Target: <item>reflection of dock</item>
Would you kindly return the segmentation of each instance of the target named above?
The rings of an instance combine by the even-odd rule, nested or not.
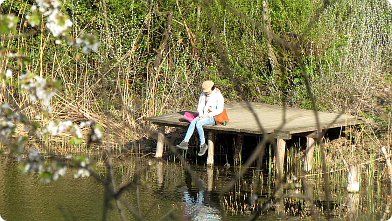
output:
[[[226,126],[220,125],[211,125],[202,127],[209,132],[208,141],[209,148],[208,153],[207,164],[214,164],[214,148],[213,133],[233,133],[239,136],[239,141],[243,135],[253,135],[257,136],[264,135],[273,135],[277,140],[277,149],[276,154],[277,164],[277,168],[283,168],[283,162],[285,151],[286,140],[291,139],[292,135],[308,137],[308,148],[313,146],[316,133],[318,129],[317,122],[314,111],[302,109],[277,106],[273,105],[252,102],[248,103],[244,102],[238,102],[225,105],[230,121]],[[162,157],[163,151],[163,126],[182,127],[187,127],[189,123],[183,120],[183,112],[174,113],[147,118],[147,120],[161,126],[159,130],[156,157]],[[318,116],[320,129],[324,130],[332,128],[338,128],[344,126],[359,125],[362,121],[356,117],[346,115],[342,115],[334,113],[317,112]],[[307,153],[313,154],[313,150],[307,151]]]

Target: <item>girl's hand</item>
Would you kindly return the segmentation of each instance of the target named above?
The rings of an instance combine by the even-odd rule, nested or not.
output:
[[[198,121],[200,121],[200,120],[208,118],[208,114],[205,115],[201,116],[200,116]]]

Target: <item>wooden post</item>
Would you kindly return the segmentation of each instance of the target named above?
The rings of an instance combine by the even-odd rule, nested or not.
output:
[[[234,157],[234,165],[239,165],[241,164],[240,159],[241,149],[243,145],[244,140],[244,136],[240,134],[238,134],[237,137],[237,139],[235,143],[235,147],[233,148],[235,148],[234,152],[235,150]]]
[[[207,164],[209,165],[213,165],[214,163],[214,138],[215,134],[214,133],[210,131],[209,133],[208,131],[208,151]]]
[[[312,166],[313,158],[315,147],[315,139],[312,137],[307,136],[307,144],[305,152],[304,162],[303,167],[304,171],[308,171],[312,170]]]
[[[390,159],[388,156],[388,155],[384,146],[382,146],[381,149],[382,152],[386,161],[387,168],[387,172],[390,180],[391,183],[392,181],[392,167]]]
[[[276,170],[277,178],[282,178],[284,173],[284,161],[285,157],[286,141],[283,139],[279,138],[277,139],[276,154],[275,152],[276,160]]]
[[[156,164],[156,170],[157,182],[158,188],[161,188],[163,186],[164,178],[163,173],[164,175],[163,170],[163,163],[160,161],[159,160]]]
[[[157,136],[158,137],[156,151],[155,157],[157,158],[161,158],[163,154],[164,146],[164,136],[165,126],[160,126],[158,127]]]
[[[347,188],[348,192],[358,192],[359,190],[359,174],[358,165],[350,165],[349,168],[347,180]]]
[[[214,174],[213,167],[211,166],[207,166],[207,178],[208,180],[207,191],[212,192],[213,188],[213,177],[214,179],[213,172]]]
[[[352,221],[357,220],[358,216],[359,202],[359,194],[357,193],[350,193],[348,194],[347,195],[346,203],[347,207],[347,219],[345,219],[349,221],[354,220]],[[385,219],[380,219],[383,220],[387,220]]]

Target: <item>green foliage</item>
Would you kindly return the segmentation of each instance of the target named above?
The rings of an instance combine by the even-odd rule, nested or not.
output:
[[[271,103],[281,103],[283,98],[292,105],[305,108],[313,108],[305,84],[304,74],[310,78],[314,95],[319,98],[316,109],[329,110],[341,107],[345,99],[355,102],[355,96],[359,93],[348,79],[354,78],[353,68],[338,69],[347,65],[339,62],[352,53],[354,45],[358,45],[361,28],[361,21],[370,20],[368,13],[360,13],[355,1],[332,2],[323,9],[320,1],[275,0],[269,1],[272,30],[277,36],[298,47],[302,57],[273,41],[273,47],[278,59],[281,74],[277,77],[272,71],[267,53],[265,33],[245,20],[245,16],[261,24],[263,23],[261,1],[208,1],[207,7],[203,2],[190,0],[184,1],[160,1],[153,2],[106,0],[106,19],[101,1],[92,0],[65,1],[63,9],[74,22],[72,35],[76,37],[82,32],[99,34],[105,46],[96,54],[82,55],[79,50],[71,49],[66,44],[56,45],[51,37],[45,38],[47,30],[42,33],[40,28],[36,28],[36,33],[26,39],[26,47],[34,53],[29,53],[32,63],[30,67],[39,67],[43,63],[44,74],[61,76],[64,83],[64,94],[77,101],[77,94],[84,94],[84,79],[90,80],[92,103],[89,107],[94,112],[99,112],[105,109],[105,96],[110,94],[107,104],[109,110],[121,110],[124,100],[129,101],[138,111],[137,115],[141,116],[145,113],[164,113],[163,109],[169,108],[176,109],[183,108],[183,100],[187,107],[193,107],[197,99],[194,94],[198,94],[199,83],[206,79],[212,79],[217,83],[228,100],[240,100],[244,98],[236,90],[241,89],[247,99]],[[12,5],[8,2],[3,3],[4,11],[16,13],[24,9],[27,13],[31,7],[26,1],[14,1]],[[166,47],[163,51],[161,60],[157,60],[158,52],[163,44],[165,32],[170,21],[169,14],[173,15]],[[223,48],[219,48],[211,30],[211,25],[217,26],[217,37]],[[12,50],[19,50],[21,43],[12,41]],[[390,13],[385,9],[382,16],[386,22],[390,18]],[[105,74],[106,84],[93,84],[102,78]],[[242,17],[234,13],[232,8],[244,14]],[[160,71],[155,70],[155,61],[159,63]],[[124,91],[129,91],[128,97],[122,98]],[[389,31],[388,26],[382,25],[383,30]],[[221,62],[225,55],[227,64]],[[225,66],[232,70],[225,73]],[[38,16],[29,18],[38,21]],[[41,57],[41,49],[46,51]],[[156,109],[149,112],[148,107]],[[46,65],[54,62],[53,67]],[[65,66],[72,68],[60,69]]]
[[[27,7],[31,6],[28,1],[16,0],[5,0],[1,5],[0,10],[0,14],[10,14],[8,13],[18,14],[18,12],[22,10],[27,8]]]
[[[315,13],[315,9],[321,6],[317,1],[303,0],[305,1],[291,0],[274,0],[268,2],[271,10],[270,13],[272,20],[272,25],[273,29],[282,32],[290,33],[294,33],[299,36],[299,35],[303,34],[304,30],[310,25],[312,25],[308,23],[312,21],[310,19]]]
[[[28,56],[8,61],[13,66],[18,66],[15,76],[32,70],[40,74],[61,79],[65,87],[55,86],[68,99],[99,115],[107,108],[115,114],[114,119],[126,119],[128,111],[119,111],[132,109],[134,119],[142,119],[146,116],[195,106],[201,82],[207,79],[215,81],[227,100],[248,100],[279,104],[284,101],[295,107],[313,108],[305,83],[305,76],[309,77],[311,91],[317,99],[316,108],[320,110],[341,110],[348,103],[353,103],[350,108],[354,109],[357,98],[367,86],[377,79],[370,73],[361,71],[384,65],[372,62],[372,57],[363,52],[368,50],[380,57],[379,50],[388,55],[390,50],[389,41],[391,13],[385,4],[368,1],[363,4],[356,0],[334,1],[323,5],[325,1],[273,0],[268,1],[272,32],[280,39],[296,47],[297,51],[282,45],[275,39],[271,43],[278,62],[279,75],[273,71],[268,55],[266,34],[257,24],[264,25],[262,1],[231,0],[225,1],[158,1],[148,2],[131,0],[127,1],[115,0],[106,1],[105,8],[99,0],[83,0],[65,1],[61,9],[74,23],[69,35],[75,39],[83,33],[98,35],[103,45],[96,53],[83,54],[83,44],[78,48],[69,47],[77,42],[67,39],[60,40],[52,36],[44,24],[40,24],[41,16],[38,12],[27,17],[31,12],[32,1],[13,0],[4,2],[0,10],[4,14],[14,14],[21,33],[30,33],[24,37],[10,38],[3,41],[1,47]],[[385,65],[384,70],[388,70],[388,56],[384,56]],[[375,19],[375,10],[381,11],[380,19]],[[18,85],[17,78],[4,79]],[[24,25],[26,21],[36,23],[35,27]],[[371,28],[380,32],[371,32]],[[362,84],[358,89],[356,83]]]
[[[18,21],[19,23],[19,18],[12,14],[6,15],[1,15],[0,13],[0,34],[9,33],[9,32],[14,33],[16,33],[17,29],[16,30]]]
[[[83,139],[81,138],[74,138],[70,140],[69,143],[71,145],[75,145],[73,144],[79,145],[83,143]]]

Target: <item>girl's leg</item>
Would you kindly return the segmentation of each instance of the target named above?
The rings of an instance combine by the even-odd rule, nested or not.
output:
[[[189,142],[190,139],[194,131],[195,127],[196,123],[197,124],[199,117],[196,117],[190,124],[188,127],[186,135],[183,141],[188,142]]]
[[[215,124],[215,121],[213,117],[208,117],[210,118],[203,119],[199,121],[197,121],[196,126],[196,128],[198,132],[200,140],[200,145],[205,144],[204,130],[203,130],[202,126],[204,125]]]

